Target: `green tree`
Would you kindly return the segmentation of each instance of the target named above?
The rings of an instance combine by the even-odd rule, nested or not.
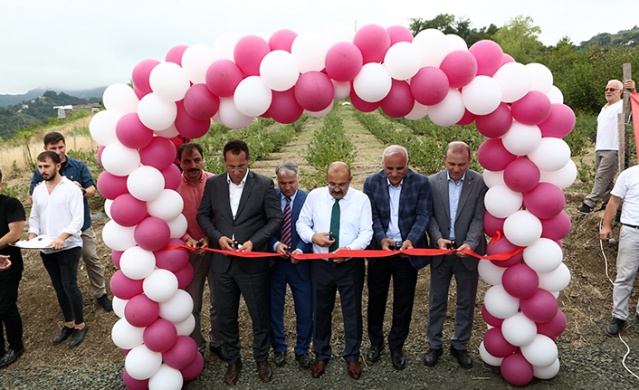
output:
[[[540,27],[533,25],[533,18],[519,15],[510,20],[494,34],[494,40],[499,43],[503,51],[511,56],[518,62],[523,63],[538,62],[542,57],[544,46],[538,39],[541,29]]]

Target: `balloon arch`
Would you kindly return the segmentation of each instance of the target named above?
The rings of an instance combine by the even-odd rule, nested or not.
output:
[[[169,138],[179,135],[193,139],[207,134],[211,119],[234,129],[246,127],[256,116],[268,116],[281,123],[294,123],[304,113],[318,117],[330,112],[334,101],[349,98],[354,108],[368,113],[379,108],[389,116],[417,119],[427,116],[439,126],[473,123],[486,138],[477,151],[488,189],[486,196],[485,233],[494,238],[488,247],[489,254],[525,248],[507,262],[480,261],[479,274],[491,286],[486,293],[481,315],[488,325],[478,352],[488,365],[500,366],[504,379],[512,385],[525,385],[535,377],[549,380],[560,371],[556,338],[566,329],[566,317],[558,307],[557,296],[570,282],[570,272],[562,261],[561,239],[568,234],[572,222],[563,209],[565,202],[563,190],[575,180],[577,171],[563,138],[574,128],[575,116],[554,84],[551,72],[543,64],[519,64],[492,41],[482,40],[468,48],[462,38],[428,28],[414,37],[405,26],[382,27],[371,23],[354,33],[277,31],[267,41],[257,36],[222,35],[213,46],[199,45],[171,47],[163,62],[151,59],[140,61],[132,71],[132,87],[117,83],[107,88],[102,99],[106,108],[93,117],[89,131],[100,146],[98,157],[104,169],[98,180],[98,190],[107,200],[104,206],[111,220],[104,227],[103,240],[112,250],[114,264],[120,268],[111,279],[115,313],[120,317],[112,329],[112,341],[127,353],[123,378],[127,388],[177,389],[200,374],[204,363],[190,334],[194,328],[191,297],[183,290],[194,275],[185,250],[161,251],[166,245],[178,244],[187,227],[182,199],[175,191],[181,175],[173,163],[177,151]]]

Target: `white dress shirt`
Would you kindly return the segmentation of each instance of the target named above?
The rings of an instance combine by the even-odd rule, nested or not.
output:
[[[230,205],[232,212],[233,217],[235,219],[239,205],[249,170],[248,169],[246,173],[239,185],[234,184],[231,180],[230,176],[227,172],[227,180],[229,187],[229,193]]]

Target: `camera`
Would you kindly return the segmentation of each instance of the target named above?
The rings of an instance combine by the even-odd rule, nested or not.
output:
[[[389,249],[392,250],[400,250],[402,246],[403,243],[400,241],[395,241],[394,243],[389,245]]]
[[[456,248],[456,243],[454,240],[450,242],[451,243],[446,244],[446,248],[450,250],[455,250]]]

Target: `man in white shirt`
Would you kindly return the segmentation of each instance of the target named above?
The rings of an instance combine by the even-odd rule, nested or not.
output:
[[[618,115],[622,113],[623,107],[621,96],[624,88],[632,92],[635,92],[635,84],[633,80],[627,80],[623,83],[618,80],[610,80],[607,85],[604,91],[607,104],[602,107],[597,119],[597,132],[595,152],[595,171],[596,171],[593,188],[590,194],[586,196],[581,207],[577,210],[581,213],[586,214],[592,213],[598,202],[602,202],[602,211],[610,195],[609,191],[613,188],[614,182],[614,177],[617,172],[619,143],[618,138]]]
[[[349,188],[352,178],[349,166],[342,162],[334,162],[327,168],[327,186],[313,190],[308,196],[296,224],[296,229],[302,241],[313,244],[313,253],[334,253],[344,250],[362,250],[367,247],[373,236],[371,207],[369,198],[363,192]],[[363,258],[335,258],[312,261],[311,272],[313,288],[315,324],[313,338],[313,347],[316,358],[311,367],[311,373],[314,378],[318,378],[325,372],[325,368],[332,354],[330,343],[332,320],[336,292],[339,291],[344,321],[345,348],[342,355],[346,362],[349,375],[356,380],[361,376],[361,368],[359,362],[362,333],[362,313],[361,302],[364,280],[365,266]]]
[[[53,241],[41,250],[41,256],[45,267],[50,276],[65,322],[61,332],[51,341],[56,345],[71,337],[69,347],[74,348],[82,342],[88,330],[83,317],[83,298],[77,283],[77,274],[78,264],[82,249],[81,229],[84,221],[83,197],[81,189],[68,179],[60,175],[61,161],[59,156],[55,152],[46,151],[37,156],[38,169],[45,183],[35,188],[32,197],[33,203],[29,221],[29,230],[28,237],[30,241],[41,234],[47,236]]]

